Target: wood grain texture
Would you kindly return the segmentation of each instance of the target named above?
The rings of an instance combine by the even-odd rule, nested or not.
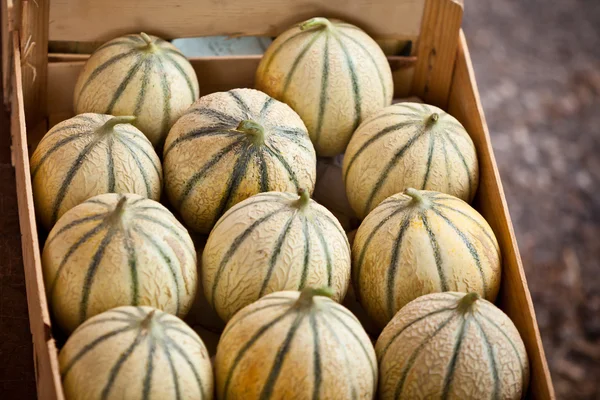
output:
[[[74,40],[87,41],[106,40],[124,34],[143,31],[167,38],[221,35],[244,36],[248,35],[267,36],[276,35],[293,24],[316,16],[335,17],[360,26],[375,37],[382,38],[412,39],[418,36],[424,0],[397,0],[390,4],[389,0],[330,0],[324,3],[311,0],[240,0],[236,1],[192,0],[178,1],[176,5],[165,6],[165,2],[160,0],[144,0],[143,5],[137,0],[106,0],[101,2],[94,0],[52,0],[50,19],[55,22],[50,25],[50,40]]]
[[[446,108],[452,80],[458,42],[458,36],[462,20],[463,10],[462,2],[454,0],[426,0],[423,16],[421,33],[418,40],[417,51],[418,60],[415,69],[412,87],[412,94],[421,98],[427,103],[435,105],[441,108]]]
[[[465,37],[461,30],[459,40],[456,67],[452,81],[449,105],[449,112],[463,124],[473,139],[479,156],[480,170],[480,183],[478,195],[475,201],[475,206],[487,220],[495,233],[502,249],[503,263],[502,281],[498,304],[502,310],[508,314],[517,327],[525,343],[531,365],[531,379],[529,393],[533,399],[554,399],[554,392],[544,352],[533,306],[514,233],[492,147],[491,142],[477,88]]]
[[[22,58],[23,90],[23,96],[27,126],[36,126],[45,120],[45,115],[47,96],[47,69],[49,10],[49,0],[21,0],[20,50]]]
[[[42,272],[40,252],[31,185],[25,118],[24,98],[21,84],[22,80],[18,31],[13,33],[13,62],[12,69],[13,77],[11,127],[13,157],[15,164],[16,180],[23,259],[26,282],[30,327],[34,344],[36,372],[38,395],[40,399],[63,399],[62,388],[60,379],[56,344],[51,332],[51,323],[46,296]]]

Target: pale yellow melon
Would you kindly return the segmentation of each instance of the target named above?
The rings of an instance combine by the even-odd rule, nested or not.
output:
[[[393,85],[391,69],[385,55],[376,42],[358,27],[341,21],[314,18],[294,26],[280,35],[267,50],[259,65],[256,75],[256,87],[270,95],[288,104],[301,116],[307,127],[312,141],[319,156],[334,156],[344,152],[350,138],[360,122],[382,108],[390,105],[393,97]]]
[[[326,291],[308,288],[301,293],[288,291],[276,292],[266,296],[239,311],[228,323],[218,345],[215,363],[216,394],[219,399],[245,399],[373,399],[377,388],[377,365],[373,345],[357,319],[344,307],[323,295]]]
[[[162,187],[162,169],[160,160],[149,141],[137,128],[130,124],[136,118],[87,113],[79,115],[58,124],[48,131],[35,150],[30,161],[31,174],[36,213],[43,226],[49,231],[63,214],[73,207],[96,195],[106,193],[134,193],[156,200],[160,199]]]
[[[60,369],[64,393],[67,400],[86,399],[185,399],[209,400],[213,398],[213,376],[210,359],[206,347],[198,335],[180,319],[172,315],[150,307],[123,306],[109,310],[92,318],[79,327],[69,338],[59,354]]]
[[[451,115],[434,106],[423,104],[406,102],[395,104],[380,111],[362,123],[353,136],[345,153],[343,165],[343,176],[349,201],[357,216],[363,218],[381,202],[388,197],[410,187],[447,193],[469,202],[473,199],[478,186],[479,172],[476,151],[472,140],[462,125]]]
[[[186,315],[193,302],[197,286],[196,254],[192,240],[187,231],[166,208],[159,203],[134,194],[103,194],[92,198],[68,211],[58,222],[50,233],[43,248],[42,263],[45,285],[55,321],[67,332],[71,332],[88,318],[114,307],[126,305],[144,305],[151,306],[182,317]]]
[[[475,293],[448,292],[423,296],[413,301],[399,311],[377,339],[376,350],[379,363],[379,396],[380,400],[405,399],[498,399],[517,400],[526,396],[529,379],[529,365],[525,346],[513,322],[498,308]]]
[[[299,196],[292,193],[274,192],[261,193],[245,200],[230,209],[217,223],[211,232],[202,256],[202,280],[206,298],[224,321],[228,320],[240,309],[264,296],[273,292],[285,290],[301,290],[306,287],[326,286],[332,288],[332,299],[341,303],[346,293],[350,278],[350,248],[345,232],[333,214],[310,198],[306,191],[301,191]]]
[[[501,257],[498,243],[490,226],[480,214],[465,202],[453,196],[431,191],[421,191],[409,188],[405,192],[389,197],[370,213],[360,226],[354,239],[352,250],[352,276],[354,290],[359,301],[368,313],[381,327],[385,326],[402,307],[419,296],[436,292],[453,291],[476,292],[490,301],[494,301],[499,289],[501,277]]]
[[[316,155],[302,120],[290,107],[257,90],[249,89],[235,89],[230,91],[214,93],[201,98],[178,120],[169,133],[164,150],[164,164],[166,191],[170,201],[190,228],[201,233],[208,233],[224,212],[237,203],[257,193],[271,191],[284,191],[295,192],[304,187],[312,194],[316,178]]]
[[[77,113],[91,112],[116,115],[133,115],[137,117],[135,124],[149,139],[156,148],[161,146],[171,126],[199,96],[199,85],[194,69],[182,53],[170,43],[160,38],[142,33],[119,37],[108,42],[98,48],[89,58],[79,76],[74,90],[74,108]]]

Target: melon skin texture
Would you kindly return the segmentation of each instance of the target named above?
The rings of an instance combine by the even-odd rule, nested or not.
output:
[[[197,232],[207,234],[224,212],[241,201],[260,192],[277,191],[297,192],[302,187],[312,194],[316,178],[316,155],[303,122],[290,107],[255,89],[235,89],[230,91],[214,93],[200,98],[175,124],[168,135],[164,151],[164,165],[166,190],[171,204],[178,210],[187,226]]]
[[[87,113],[75,116],[54,126],[42,139],[30,159],[30,167],[35,208],[39,220],[48,231],[65,212],[93,196],[105,193],[134,193],[156,200],[160,199],[162,188],[162,169],[159,157],[146,137],[131,124],[133,117],[115,117],[108,115]]]
[[[476,292],[489,301],[494,301],[498,293],[501,279],[501,256],[497,240],[489,225],[481,215],[465,202],[455,197],[437,192],[409,189],[404,192],[389,197],[370,213],[358,229],[352,247],[352,273],[353,287],[358,300],[372,319],[382,328],[389,322],[398,310],[417,297],[431,293],[449,291]]]
[[[90,112],[117,115],[133,115],[137,117],[135,124],[148,138],[156,148],[160,148],[170,128],[183,113],[199,96],[199,85],[194,69],[182,53],[170,43],[160,38],[142,33],[119,37],[108,42],[100,47],[90,56],[78,78],[74,92],[74,108],[76,113]]]
[[[390,105],[393,97],[393,83],[391,70],[385,55],[377,43],[358,27],[341,21],[314,18],[295,26],[278,36],[265,53],[256,72],[256,88],[290,105],[302,118],[306,125],[318,155],[330,157],[343,153],[353,133],[361,122],[382,108]]]
[[[264,297],[239,311],[228,323],[218,344],[214,367],[217,399],[241,399],[374,399],[377,385],[377,364],[373,347],[369,338],[357,319],[344,307],[332,300],[319,294],[319,289],[306,288],[302,293],[289,291],[277,292]]]
[[[213,398],[213,375],[209,355],[203,342],[193,330],[177,317],[150,307],[123,306],[109,310],[92,318],[80,326],[69,338],[59,354],[59,363],[64,393],[67,400],[84,399],[196,399],[209,400]]]
[[[341,303],[346,293],[350,278],[350,247],[345,233],[336,218],[324,207],[310,199],[307,192],[302,191],[300,196],[291,193],[271,192],[255,195],[231,208],[218,222],[211,232],[202,256],[202,279],[206,298],[224,321],[228,321],[237,311],[263,296],[273,292],[285,290],[300,290],[306,287],[328,286],[333,290],[332,299]]]
[[[491,303],[481,298],[475,293],[447,292],[423,296],[413,301],[397,313],[378,338],[376,348],[379,365],[379,398],[383,400],[394,399],[496,399],[518,400],[526,396],[529,379],[529,363],[524,344],[515,326],[508,316]]]
[[[45,285],[55,321],[68,334],[87,319],[114,307],[128,305],[145,305],[154,307],[181,317],[186,315],[193,302],[198,283],[195,247],[187,231],[166,208],[159,203],[133,194],[104,194],[92,198],[67,212],[58,222],[50,233],[43,249],[42,262]]]
[[[395,104],[382,110],[363,122],[352,137],[345,154],[343,164],[343,176],[349,201],[357,216],[362,219],[382,201],[391,195],[401,192],[409,187],[446,193],[471,202],[477,190],[479,179],[479,172],[477,156],[473,141],[464,128],[453,116],[434,106],[409,102]]]

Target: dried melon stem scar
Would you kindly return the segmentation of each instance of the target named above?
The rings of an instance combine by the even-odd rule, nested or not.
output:
[[[313,305],[313,298],[316,296],[321,296],[331,298],[334,294],[331,288],[327,287],[320,287],[316,288],[312,287],[307,287],[301,291],[300,295],[294,305],[296,307],[304,308],[305,307],[309,307]]]
[[[265,133],[264,129],[261,125],[254,121],[250,120],[241,120],[236,129],[237,131],[248,134],[253,136],[255,144],[263,144],[265,140]]]
[[[113,223],[114,222],[120,221],[121,217],[123,214],[125,207],[125,203],[127,202],[127,198],[126,196],[122,196],[119,200],[112,213],[110,217]]]
[[[146,331],[149,330],[152,322],[152,320],[156,311],[157,310],[151,310],[144,318],[140,323],[140,325],[141,329]]]
[[[304,22],[299,26],[300,30],[304,30],[309,29],[315,27],[325,28],[330,29],[334,28],[333,24],[327,19],[322,17],[317,17],[308,20]]]
[[[115,116],[106,121],[99,129],[100,132],[111,132],[116,125],[121,124],[129,124],[135,121],[137,117],[133,116]]]
[[[475,292],[470,292],[472,293],[465,294],[462,299],[458,300],[457,310],[462,313],[465,314],[473,310],[473,307],[477,300],[481,299],[480,298],[479,294]]]

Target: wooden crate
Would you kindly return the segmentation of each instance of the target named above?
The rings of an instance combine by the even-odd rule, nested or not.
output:
[[[85,55],[48,54],[48,40],[92,42],[108,40],[121,34],[144,31],[168,38],[219,35],[275,35],[293,23],[315,16],[337,17],[359,25],[377,39],[412,40],[413,49],[410,57],[389,57],[395,80],[396,96],[416,95],[425,102],[445,108],[464,125],[475,143],[480,162],[480,185],[474,205],[487,220],[498,238],[503,257],[502,285],[497,303],[513,320],[525,342],[531,366],[531,380],[528,396],[537,399],[552,399],[554,395],[534,312],[481,105],[465,37],[460,28],[463,12],[462,0],[330,0],[319,2],[312,0],[239,0],[235,1],[183,0],[168,2],[161,0],[103,0],[1,0],[3,11],[3,49],[5,93],[10,94],[9,101],[12,108],[12,154],[16,172],[22,246],[31,329],[34,345],[38,397],[45,399],[63,399],[63,394],[57,359],[57,346],[54,338],[41,270],[40,247],[41,241],[35,219],[28,157],[48,128],[72,115],[72,93],[77,75],[84,63]],[[195,58],[191,60],[198,74],[202,94],[238,87],[252,87],[259,56]]]

